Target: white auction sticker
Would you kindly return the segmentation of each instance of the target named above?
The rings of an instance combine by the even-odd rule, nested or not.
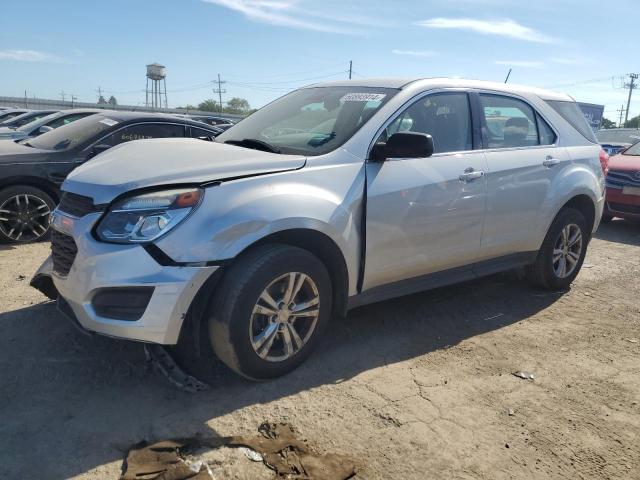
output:
[[[386,96],[386,94],[374,93],[349,93],[345,95],[339,100],[342,102],[360,102],[379,101],[383,100]]]
[[[109,118],[105,118],[105,119],[100,120],[100,122],[109,126],[113,126],[119,123],[118,121]]]

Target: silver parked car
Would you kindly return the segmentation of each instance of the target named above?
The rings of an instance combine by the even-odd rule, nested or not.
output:
[[[234,371],[253,379],[271,378],[291,371],[312,352],[331,316],[342,317],[350,308],[522,266],[532,283],[551,290],[568,287],[580,270],[592,232],[597,228],[603,207],[604,181],[599,159],[600,147],[575,102],[567,95],[512,85],[451,79],[381,80],[335,82],[302,88],[275,101],[217,137],[215,143],[184,139],[141,140],[117,146],[76,169],[64,182],[62,201],[53,216],[52,254],[34,278],[33,285],[58,298],[59,307],[88,331],[134,340],[170,344],[185,341],[207,342],[215,354]]]

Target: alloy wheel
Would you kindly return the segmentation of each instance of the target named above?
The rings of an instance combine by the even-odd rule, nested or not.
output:
[[[50,208],[45,200],[34,195],[28,194],[18,194],[7,199],[0,207],[0,231],[11,240],[18,242],[26,242],[39,240],[48,232],[49,224]]]
[[[552,261],[555,275],[559,278],[565,278],[569,276],[575,271],[581,256],[583,246],[583,242],[581,230],[579,226],[575,224],[568,224],[562,229],[554,247]]]
[[[312,278],[300,272],[290,272],[275,279],[264,289],[254,306],[251,316],[250,328],[251,342],[253,348],[257,355],[264,360],[271,362],[279,362],[287,360],[299,352],[308,342],[315,330],[320,310],[320,298],[318,288]]]

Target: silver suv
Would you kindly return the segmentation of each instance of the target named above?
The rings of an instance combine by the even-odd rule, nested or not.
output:
[[[120,338],[165,344],[193,341],[200,363],[212,360],[206,352],[214,352],[228,367],[251,379],[264,379],[290,372],[311,353],[329,321],[358,306],[523,266],[532,283],[548,289],[566,289],[580,270],[592,232],[597,228],[603,207],[604,180],[599,160],[600,147],[575,102],[567,95],[518,86],[452,79],[382,80],[333,82],[302,88],[280,98],[218,136],[215,143],[186,139],[140,140],[115,147],[75,170],[64,183],[62,201],[53,216],[52,253],[32,282],[58,299],[59,307],[87,330]]]

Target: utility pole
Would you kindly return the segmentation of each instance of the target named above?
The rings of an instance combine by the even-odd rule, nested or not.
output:
[[[217,93],[219,97],[219,103],[220,113],[223,113],[222,98],[222,94],[227,92],[226,91],[222,89],[222,84],[226,84],[226,81],[222,81],[220,77],[220,74],[218,74],[218,78],[217,81],[218,87],[217,89],[213,89],[213,93]]]
[[[25,108],[28,108],[27,93],[27,92],[25,89],[24,96]]]
[[[510,68],[504,82],[505,84],[509,82],[508,81],[510,77],[512,70],[511,68]]]
[[[632,94],[634,88],[637,88],[637,85],[635,84],[635,80],[637,80],[639,76],[637,73],[631,73],[629,74],[630,80],[631,81],[623,86],[626,86],[624,87],[629,89],[628,99],[626,111],[625,116],[625,125],[628,120],[630,105]]]
[[[63,103],[65,102],[65,97],[66,95],[63,89],[60,93],[61,98]]]
[[[351,81],[352,77],[352,64],[353,64],[352,60],[350,60],[349,65],[349,78]]]
[[[617,110],[616,111],[620,113],[619,118],[618,127],[622,127],[622,118],[625,111],[624,105],[620,105],[622,106]]]
[[[74,107],[74,103],[77,99],[77,97],[75,95],[71,94],[71,106],[72,110]]]

